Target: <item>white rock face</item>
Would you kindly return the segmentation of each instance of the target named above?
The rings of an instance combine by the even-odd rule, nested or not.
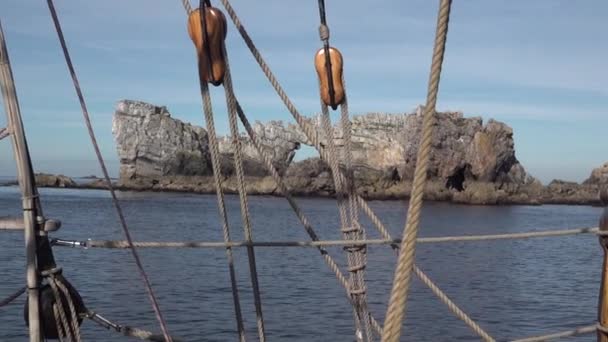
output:
[[[211,175],[212,171],[207,132],[201,127],[185,123],[177,119],[172,118],[166,108],[138,101],[124,100],[118,103],[113,119],[112,130],[121,164],[120,175],[122,183],[139,177],[158,178],[165,176],[200,176]],[[283,172],[288,166],[300,145],[301,134],[293,126],[284,127],[281,122],[271,122],[265,125],[256,122],[254,129],[264,149],[272,156],[273,164]],[[266,175],[265,169],[254,147],[244,135],[240,137],[243,144],[245,171],[247,175]],[[218,137],[223,175],[233,174],[233,149],[230,137]]]
[[[211,168],[207,133],[203,128],[184,123],[171,117],[166,108],[140,102],[126,100],[119,102],[113,121],[113,131],[121,164],[121,182],[140,177],[155,178],[166,176],[211,175]],[[433,150],[428,174],[431,178],[444,181],[456,188],[466,181],[526,184],[534,181],[516,159],[515,154],[512,129],[505,124],[490,119],[484,126],[481,117],[464,118],[462,113],[438,113],[432,142]],[[383,114],[375,113],[352,117],[351,129],[353,161],[358,178],[375,178],[380,176],[408,180],[413,178],[422,125],[422,108],[416,114]],[[253,127],[265,150],[272,158],[274,166],[282,172],[286,171],[300,146],[310,144],[297,126],[279,121],[271,121],[265,124],[256,121]],[[265,176],[267,172],[253,145],[244,133],[240,137],[244,152],[245,173],[250,176]],[[223,175],[230,176],[233,172],[233,148],[230,137],[219,137],[219,143]],[[343,153],[344,142],[342,129],[336,124],[333,136],[339,155]],[[325,143],[326,138],[319,129],[320,140]],[[320,119],[316,117],[309,122],[318,125]],[[310,168],[300,167],[304,171]]]
[[[172,118],[166,108],[156,106],[142,102],[130,101],[119,101],[113,120],[112,130],[116,143],[121,165],[120,174],[121,179],[132,179],[139,176],[156,177],[172,174],[195,175],[205,175],[210,174],[211,167],[208,149],[207,132],[200,127],[190,125]]]

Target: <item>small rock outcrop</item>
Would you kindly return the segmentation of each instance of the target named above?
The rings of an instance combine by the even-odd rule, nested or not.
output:
[[[42,173],[36,173],[35,176],[35,181],[37,186],[42,187],[68,188],[72,188],[77,187],[77,183],[69,177],[64,175],[57,175]]]

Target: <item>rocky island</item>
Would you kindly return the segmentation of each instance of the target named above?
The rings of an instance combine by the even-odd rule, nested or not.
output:
[[[555,181],[546,186],[527,173],[516,157],[512,129],[505,124],[491,119],[484,123],[481,117],[466,118],[459,112],[437,113],[430,168],[428,172],[429,184],[426,193],[426,199],[476,204],[488,204],[593,203],[597,202],[597,186],[608,179],[608,170],[594,172],[591,178],[583,184]],[[113,133],[121,166],[118,186],[123,189],[214,193],[207,132],[203,128],[172,118],[167,108],[137,101],[123,100],[118,103],[113,119]],[[353,163],[356,184],[360,195],[373,199],[407,198],[410,193],[422,123],[421,107],[413,114],[369,114],[352,117]],[[294,194],[313,196],[333,196],[335,192],[328,166],[317,157],[294,161],[300,147],[311,144],[297,126],[276,121],[266,123],[256,122],[253,128],[272,159],[274,165],[285,178],[287,185]],[[244,164],[248,190],[252,194],[275,195],[277,189],[246,134],[240,138],[244,148]],[[231,138],[226,136],[219,139],[222,173],[225,189],[229,194],[236,191]],[[332,137],[320,136],[322,143],[331,137],[341,154],[344,144],[341,129],[336,125]],[[312,124],[319,125],[319,117],[310,119]]]

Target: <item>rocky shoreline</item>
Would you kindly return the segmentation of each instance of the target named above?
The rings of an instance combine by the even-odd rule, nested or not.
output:
[[[468,184],[463,191],[447,189],[442,182],[432,180],[427,183],[425,194],[425,200],[477,205],[531,205],[554,204],[579,205],[600,205],[598,194],[600,185],[591,183],[587,181],[582,184],[557,180],[543,186],[538,184],[515,188],[500,187],[493,183],[475,182]],[[161,181],[149,180],[140,180],[126,185],[114,180],[112,185],[119,191],[179,192],[205,194],[216,194],[212,176],[175,176],[165,177]],[[358,193],[367,199],[378,200],[408,199],[411,189],[411,182],[385,179],[381,189],[377,188],[378,183],[358,186]],[[335,197],[335,193],[330,179],[312,178],[307,179],[286,175],[285,180],[293,195],[301,197]],[[107,189],[104,179],[92,178],[90,182],[79,183],[64,175],[36,174],[36,182],[39,187],[81,189]],[[248,194],[252,195],[281,196],[271,176],[267,177],[246,177]],[[227,194],[237,194],[237,187],[235,177],[224,178],[223,189]],[[16,180],[0,184],[0,186],[17,185]],[[608,164],[603,167],[608,172]]]

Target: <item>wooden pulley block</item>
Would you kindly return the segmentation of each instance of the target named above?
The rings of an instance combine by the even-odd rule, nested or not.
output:
[[[342,82],[343,60],[341,53],[336,49],[330,46],[329,52],[331,67],[331,75],[334,92],[334,97],[332,102],[329,85],[330,83],[326,64],[325,49],[323,48],[318,51],[315,56],[315,66],[320,82],[320,93],[322,101],[327,105],[332,107],[335,110],[338,106],[344,102],[345,96],[344,86]]]
[[[201,81],[209,82],[216,86],[222,85],[226,68],[225,58],[223,52],[223,46],[227,31],[227,23],[224,15],[219,9],[212,7],[205,8],[205,16],[206,36],[204,32],[199,9],[194,10],[190,12],[188,20],[188,33],[196,48],[198,57],[199,69],[199,76]]]

